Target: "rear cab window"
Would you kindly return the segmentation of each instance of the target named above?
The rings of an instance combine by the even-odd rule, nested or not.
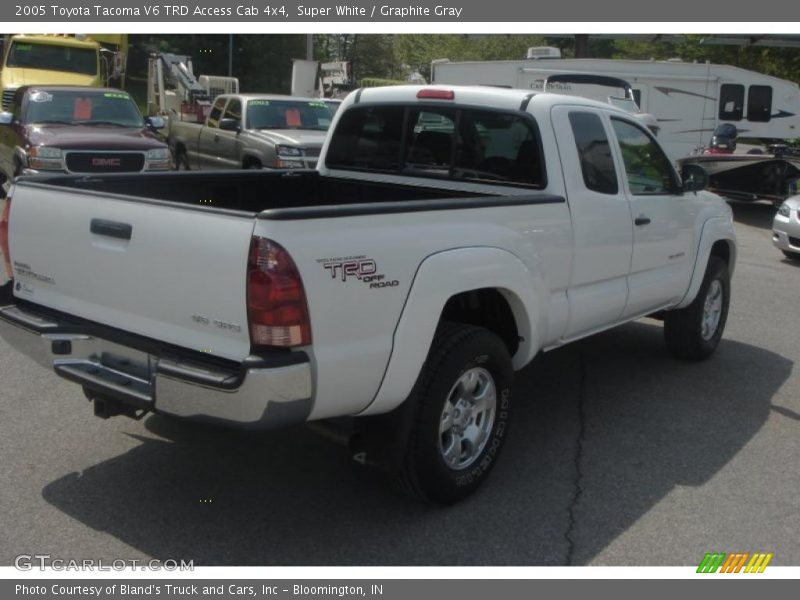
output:
[[[382,105],[353,106],[343,114],[333,135],[326,158],[327,168],[373,171],[416,177],[430,177],[490,184],[523,186],[539,189],[546,187],[546,177],[538,128],[531,115],[467,107],[414,105],[410,106]]]

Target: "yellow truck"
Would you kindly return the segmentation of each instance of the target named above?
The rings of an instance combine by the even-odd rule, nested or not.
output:
[[[52,34],[14,34],[5,36],[2,52],[2,69],[0,73],[0,87],[2,91],[2,109],[6,111],[16,89],[24,85],[84,85],[96,87],[111,85],[123,88],[128,45],[127,34],[92,34],[74,35]]]

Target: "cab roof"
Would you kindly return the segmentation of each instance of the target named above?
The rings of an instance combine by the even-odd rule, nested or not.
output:
[[[80,39],[73,36],[54,34],[16,34],[11,41],[17,42],[54,45],[61,46],[65,46],[77,48],[99,49],[99,42],[89,39]]]
[[[363,88],[350,94],[346,100],[345,105],[365,103],[412,103],[441,104],[444,108],[449,104],[483,106],[508,110],[527,110],[535,107],[545,110],[552,105],[566,105],[593,107],[628,114],[622,110],[605,103],[581,97],[551,93],[533,92],[526,90],[477,85],[467,86],[434,84],[432,85],[412,85]],[[419,92],[427,93],[432,96],[431,92],[452,92],[452,99],[418,97]]]
[[[125,94],[129,95],[129,93],[120,89],[108,87],[82,86],[76,85],[59,85],[55,84],[49,85],[31,84],[17,88],[17,93],[24,93],[28,91],[45,91],[43,92],[54,91],[83,92],[92,93],[108,93]]]

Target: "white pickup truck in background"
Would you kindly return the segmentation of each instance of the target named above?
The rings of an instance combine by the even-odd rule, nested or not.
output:
[[[511,376],[542,352],[639,317],[655,314],[663,318],[667,345],[676,357],[702,360],[716,349],[725,325],[737,248],[730,209],[718,196],[702,191],[702,171],[696,168],[681,181],[651,133],[623,110],[582,98],[477,87],[404,86],[352,92],[338,111],[315,171],[266,171],[20,178],[0,219],[0,248],[9,282],[0,311],[0,333],[8,342],[58,374],[81,385],[100,416],[154,412],[254,429],[353,415],[366,431],[380,431],[376,455],[406,487],[429,501],[446,505],[467,496],[484,480],[497,459],[511,414]]]

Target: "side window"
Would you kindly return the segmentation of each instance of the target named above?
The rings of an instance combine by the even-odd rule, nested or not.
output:
[[[236,98],[232,98],[229,102],[225,110],[224,114],[224,118],[229,118],[237,120],[241,123],[242,114],[242,110],[241,101]]]
[[[612,125],[620,148],[631,193],[635,195],[660,194],[671,194],[677,189],[677,183],[671,164],[666,156],[650,135],[637,126],[629,122],[618,119],[612,117]]]
[[[570,112],[569,118],[575,140],[580,161],[583,179],[587,189],[606,194],[618,194],[618,183],[614,164],[608,139],[600,117],[596,114],[584,112]]]
[[[520,115],[468,109],[463,109],[458,122],[458,137],[453,176],[462,179],[492,182],[496,181],[545,187],[544,165],[538,133],[531,121]]]
[[[226,99],[221,97],[216,100],[210,112],[207,122],[208,127],[217,128],[226,100]]]
[[[732,121],[737,121],[741,120],[743,116],[744,98],[744,86],[737,84],[722,84],[720,87],[720,95],[718,117],[723,120]]]
[[[773,91],[771,86],[753,85],[748,88],[747,120],[757,122],[767,122],[770,120],[772,111],[772,97]]]
[[[404,108],[395,106],[367,106],[348,109],[342,116],[334,132],[326,158],[326,166],[331,168],[360,169],[386,171],[397,170],[400,166],[401,141],[404,118]]]

